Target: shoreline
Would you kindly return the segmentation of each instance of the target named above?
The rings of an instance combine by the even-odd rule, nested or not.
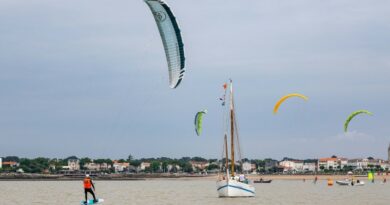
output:
[[[219,176],[216,174],[202,175],[180,174],[113,174],[107,175],[93,176],[91,177],[96,181],[133,181],[156,180],[216,180]],[[269,179],[274,180],[309,180],[307,181],[314,180],[315,176],[317,176],[318,180],[326,180],[330,179],[335,180],[340,180],[353,177],[353,178],[367,180],[367,176],[363,175],[263,175],[251,174],[246,176],[251,180],[256,180],[261,178],[267,180]],[[53,175],[45,174],[0,174],[0,181],[77,181],[81,180],[85,177],[81,175],[75,176]],[[381,181],[385,178],[389,178],[390,176],[386,175],[375,175],[375,179]]]

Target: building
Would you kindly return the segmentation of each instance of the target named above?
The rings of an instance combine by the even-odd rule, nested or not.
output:
[[[304,162],[303,167],[303,171],[306,172],[316,172],[317,170],[317,164],[314,162]]]
[[[253,164],[249,162],[245,162],[242,164],[242,168],[245,173],[247,173],[252,172],[256,170],[256,164]]]
[[[142,162],[139,166],[139,170],[140,170],[144,171],[145,169],[150,167],[151,163],[149,162]]]
[[[188,162],[192,165],[192,169],[195,170],[202,170],[206,169],[209,165],[210,164],[206,161],[203,162],[193,161]]]
[[[88,170],[101,171],[105,171],[110,169],[111,167],[112,166],[106,163],[100,163],[102,164],[92,162],[91,163],[87,163],[84,165],[84,169],[85,168]]]
[[[390,145],[389,143],[388,152],[388,161],[390,164]]]
[[[333,170],[340,170],[344,168],[345,165],[346,167],[348,163],[348,159],[344,158],[336,157],[332,157],[330,158],[320,158],[318,161],[318,170],[324,170],[322,169]]]
[[[364,159],[358,158],[356,159],[351,159],[347,161],[347,166],[351,167],[354,170],[362,170],[367,169],[368,161],[368,159]]]
[[[124,172],[129,171],[129,166],[131,165],[127,162],[120,163],[118,162],[114,162],[113,166],[115,170],[115,172]]]
[[[19,163],[17,162],[12,161],[8,161],[6,162],[2,162],[2,167],[10,167],[15,168],[19,166]]]
[[[283,167],[283,172],[302,172],[303,170],[303,164],[304,164],[302,160],[294,160],[286,159],[280,162],[279,161],[279,166]]]
[[[0,156],[0,170],[2,167],[2,158]]]
[[[70,159],[68,160],[68,164],[67,168],[71,171],[76,171],[80,170],[80,163],[79,159]]]

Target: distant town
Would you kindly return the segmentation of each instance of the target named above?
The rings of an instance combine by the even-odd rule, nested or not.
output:
[[[101,159],[79,158],[75,156],[71,156],[64,159],[53,159],[41,157],[32,159],[24,158],[20,158],[16,156],[0,157],[0,170],[1,176],[10,175],[34,174],[72,176],[81,176],[87,173],[97,176],[112,174],[163,174],[161,173],[171,174],[204,175],[216,173],[225,169],[226,159],[207,159],[200,157],[183,157],[179,159],[173,159],[165,157],[155,158],[148,158],[134,159],[130,154],[127,159]],[[249,159],[245,158],[240,161],[236,162],[236,170],[252,174],[341,174],[351,172],[358,173],[364,173],[368,171],[374,171],[378,173],[388,173],[390,168],[390,146],[388,147],[388,160],[376,159],[372,157],[349,159],[338,156],[333,156],[316,159],[294,159],[286,157],[281,160],[269,159]]]

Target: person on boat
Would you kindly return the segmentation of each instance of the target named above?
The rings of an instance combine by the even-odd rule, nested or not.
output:
[[[93,202],[96,203],[97,201],[97,200],[94,193],[95,189],[94,183],[93,182],[89,175],[87,174],[84,179],[83,181],[84,187],[85,196],[85,200],[84,204],[87,204],[88,200],[88,196],[87,198],[88,192],[93,196]]]
[[[358,178],[357,180],[357,184],[360,184],[360,180]]]

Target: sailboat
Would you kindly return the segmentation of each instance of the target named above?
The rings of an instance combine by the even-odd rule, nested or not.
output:
[[[229,94],[229,109],[223,110],[227,112],[224,112],[224,143],[225,171],[223,171],[219,174],[217,182],[217,190],[219,197],[255,197],[255,187],[251,184],[250,180],[246,178],[245,174],[238,174],[235,169],[235,153],[236,143],[239,149],[239,142],[237,124],[235,112],[233,93],[233,84],[231,79],[229,85],[230,90]],[[229,162],[228,137],[230,131],[230,167]],[[226,92],[228,85],[226,84],[224,85],[225,93],[223,100],[225,100]],[[221,103],[224,107],[225,102]],[[237,150],[240,152],[240,149]],[[230,126],[230,130],[228,129]]]

